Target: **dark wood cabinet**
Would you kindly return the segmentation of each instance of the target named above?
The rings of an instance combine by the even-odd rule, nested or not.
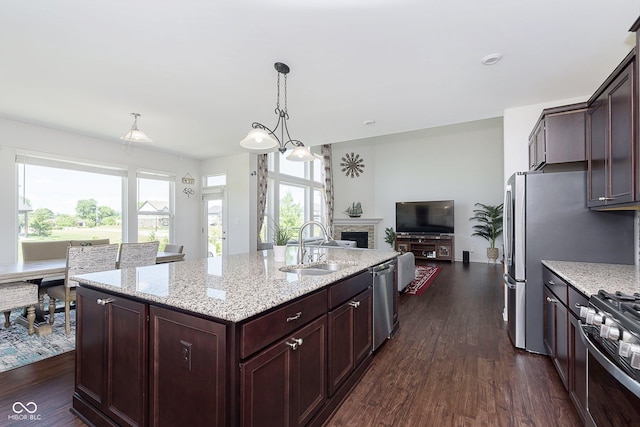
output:
[[[86,416],[88,420],[99,425],[114,422],[122,426],[146,426],[148,417],[147,394],[148,371],[147,366],[147,352],[148,346],[147,321],[148,305],[124,298],[84,288],[77,288],[76,314],[77,318],[76,341],[76,371],[74,405],[92,407]]]
[[[370,287],[328,313],[328,363],[329,385],[329,396],[333,395],[356,368],[372,351],[372,291]]]
[[[395,250],[401,252],[413,252],[415,257],[416,263],[428,261],[445,261],[454,262],[455,258],[454,247],[454,236],[446,235],[439,236],[437,235],[432,236],[410,235],[398,235],[396,237]]]
[[[150,380],[149,385],[150,407],[150,426],[174,426],[179,425],[200,426],[225,424],[226,386],[226,325],[156,306],[150,306]],[[196,410],[185,410],[185,408],[199,408]]]
[[[543,274],[544,280],[544,340],[545,346],[563,383],[568,391],[571,399],[579,414],[584,420],[586,412],[587,386],[587,349],[580,336],[579,313],[581,306],[587,306],[588,298],[545,267]]]
[[[569,389],[570,397],[583,421],[586,417],[587,393],[587,346],[582,340],[580,332],[580,307],[584,307],[588,306],[588,298],[583,294],[572,287],[568,287],[568,301],[567,305],[569,313],[568,334],[569,358]]]
[[[546,166],[586,161],[586,119],[587,103],[578,103],[564,106],[544,109],[529,138],[529,170],[542,169]]]
[[[587,198],[588,206],[594,208],[623,205],[629,203],[640,201],[636,196],[635,181],[635,173],[638,163],[634,158],[636,138],[635,131],[636,122],[635,53],[631,52],[588,102],[587,123],[588,183]]]
[[[252,357],[240,365],[241,397],[242,406],[240,423],[244,426],[299,426],[307,424],[327,400],[326,373],[326,338],[327,316],[323,316]]]

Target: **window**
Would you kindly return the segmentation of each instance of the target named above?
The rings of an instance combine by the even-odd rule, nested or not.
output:
[[[175,177],[167,174],[137,171],[137,188],[138,192],[137,199],[138,237],[138,242],[156,241],[160,242],[159,250],[162,251],[165,245],[171,242],[173,223],[173,198]]]
[[[304,221],[313,220],[323,222],[324,214],[324,192],[321,180],[322,162],[319,158],[312,162],[295,162],[289,161],[279,153],[269,153],[269,174],[267,203],[263,228],[260,233],[262,241],[273,241],[273,223],[276,222],[282,226],[293,229],[297,232]],[[304,237],[321,236],[320,228],[314,226],[306,228]]]
[[[73,160],[48,158],[21,154],[16,157],[18,184],[18,258],[22,260],[21,245],[22,240],[88,240],[107,237],[114,244],[122,241],[122,227],[123,185],[127,171],[120,168],[91,164]]]

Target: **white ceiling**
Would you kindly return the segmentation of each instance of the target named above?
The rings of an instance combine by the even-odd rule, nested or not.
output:
[[[640,0],[456,0],[113,0],[100,2],[81,0],[16,0],[3,2],[0,17],[0,116],[117,142],[132,124],[131,112],[140,112],[139,127],[154,140],[150,147],[199,159],[242,152],[238,144],[255,120],[271,127],[275,125],[276,72],[272,64],[278,60],[291,66],[288,82],[289,129],[292,137],[312,146],[499,116],[507,108],[591,94],[634,46],[634,34],[627,32],[640,13]],[[502,61],[491,67],[480,64],[480,58],[495,51],[505,55]],[[375,125],[364,125],[365,120],[375,120]]]

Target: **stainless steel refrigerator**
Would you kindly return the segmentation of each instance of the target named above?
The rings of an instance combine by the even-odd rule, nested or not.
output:
[[[544,330],[542,259],[554,260],[613,263],[620,264],[634,264],[634,213],[627,211],[612,211],[604,212],[590,211],[586,206],[586,184],[587,176],[585,171],[546,173],[536,172],[516,173],[509,178],[506,188],[503,221],[503,234],[505,261],[505,301],[509,335],[514,345],[532,352],[546,354],[543,340]]]

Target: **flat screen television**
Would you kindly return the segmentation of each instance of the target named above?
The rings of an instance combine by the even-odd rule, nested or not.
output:
[[[450,234],[454,233],[454,200],[446,200],[443,201],[396,202],[396,232],[400,234]]]

